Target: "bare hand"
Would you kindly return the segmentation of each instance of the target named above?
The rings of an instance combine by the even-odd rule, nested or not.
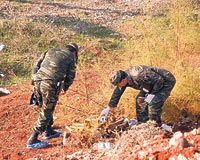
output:
[[[63,95],[67,92],[62,89],[60,92],[60,95]]]

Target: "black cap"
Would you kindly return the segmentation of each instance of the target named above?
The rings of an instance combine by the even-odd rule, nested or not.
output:
[[[79,49],[78,45],[75,43],[72,42],[68,44],[67,43],[66,47],[72,47],[78,54]]]
[[[126,72],[125,72],[121,70],[117,70],[119,71],[115,71],[111,72],[110,77],[109,75],[110,81],[110,83],[115,86],[119,83],[125,78],[127,77],[127,76]]]

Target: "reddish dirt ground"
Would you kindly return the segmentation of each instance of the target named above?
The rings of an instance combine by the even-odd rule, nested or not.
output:
[[[27,83],[7,87],[11,92],[11,94],[1,97],[0,98],[0,135],[0,159],[5,160],[12,160],[35,159],[68,159],[67,156],[68,155],[83,149],[83,145],[78,144],[83,140],[77,139],[80,137],[69,137],[69,141],[73,142],[64,146],[62,145],[63,137],[56,138],[48,141],[51,145],[47,148],[43,149],[30,150],[26,149],[26,142],[30,135],[32,126],[37,118],[38,114],[35,110],[29,107],[29,98],[31,94],[32,87]],[[187,133],[185,131],[186,138],[189,143],[191,143],[191,146],[185,148],[179,147],[171,148],[166,150],[162,149],[159,149],[161,144],[165,146],[169,143],[169,141],[172,136],[167,134],[163,135],[149,143],[149,146],[141,148],[141,150],[137,150],[137,152],[141,151],[145,148],[151,147],[153,150],[154,159],[158,159],[160,160],[167,159],[173,155],[178,157],[179,154],[183,155],[187,158],[194,159],[198,159],[200,155],[200,129],[197,123],[191,123],[186,126],[182,129],[183,133],[187,127],[188,128]],[[61,130],[64,130],[65,124],[62,120],[58,118],[55,127]],[[100,154],[94,151],[92,153],[93,158],[89,158],[93,160],[95,156],[100,157],[97,159],[111,159],[98,155]],[[194,128],[198,128],[198,135],[191,132]],[[119,155],[123,160],[129,153],[124,154],[126,155]],[[72,88],[72,90],[77,85],[76,81]],[[73,143],[77,143],[77,145],[70,145]],[[177,132],[180,129],[182,128],[177,128]],[[87,153],[88,149],[85,148]],[[133,159],[139,159],[138,157]],[[79,159],[78,157],[73,159]],[[195,153],[196,157],[194,158]]]
[[[30,150],[26,149],[26,142],[29,137],[31,133],[31,129],[38,115],[37,111],[33,110],[29,105],[29,100],[31,93],[32,87],[28,84],[22,84],[24,85],[19,85],[7,87],[11,92],[11,94],[6,96],[0,97],[0,119],[1,117],[0,124],[0,159],[24,159],[33,158],[34,156],[39,157],[43,157],[43,154],[51,156],[51,154],[55,154],[56,157],[57,152],[62,155],[64,150],[61,144],[62,140],[62,137],[58,138],[56,140],[48,140],[53,145],[45,149],[35,150]]]
[[[85,145],[79,143],[85,143],[85,139],[80,136],[71,136],[66,139],[70,142],[64,146],[62,145],[63,137],[52,139],[47,141],[51,144],[48,148],[35,150],[30,150],[26,149],[26,143],[31,133],[32,128],[34,124],[38,117],[38,110],[33,108],[29,106],[29,100],[32,93],[32,86],[30,85],[30,81],[26,82],[22,82],[17,85],[2,87],[8,89],[11,93],[5,96],[0,97],[0,134],[3,136],[0,136],[0,159],[11,160],[17,159],[18,160],[34,158],[43,159],[63,159],[67,154],[72,153],[80,149]],[[73,123],[77,119],[83,118],[87,118],[83,112],[78,113],[79,109],[74,107],[69,106],[64,110],[61,109],[63,105],[68,105],[65,103],[65,99],[74,106],[84,106],[84,103],[87,107],[87,101],[84,94],[82,97],[80,93],[77,97],[75,90],[81,90],[80,87],[83,83],[81,79],[75,80],[73,84],[67,92],[67,93],[60,98],[57,104],[54,114],[57,117],[53,127],[62,131],[65,131],[65,125]],[[92,84],[92,81],[98,81],[97,75],[92,75],[89,83]],[[96,90],[96,84],[88,85],[90,87],[90,91]],[[41,139],[43,135],[39,135],[39,139]],[[89,72],[87,76],[91,76]],[[79,78],[83,78],[80,75]],[[84,84],[85,87],[88,84]],[[81,139],[78,138],[81,137]]]

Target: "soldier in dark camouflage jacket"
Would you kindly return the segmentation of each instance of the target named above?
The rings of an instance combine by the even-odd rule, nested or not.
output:
[[[117,106],[120,99],[126,88],[127,87],[131,87],[137,90],[140,90],[139,94],[136,97],[136,110],[137,118],[138,122],[145,122],[149,120],[153,120],[156,121],[159,126],[161,125],[161,114],[164,103],[169,96],[176,82],[176,80],[172,73],[164,69],[160,69],[155,67],[141,65],[139,66],[134,66],[124,71],[120,70],[112,72],[110,76],[110,81],[112,85],[116,86],[113,93],[109,103],[107,107],[102,111],[100,115],[100,119],[101,121],[105,121],[110,109],[115,107]]]
[[[40,112],[39,117],[35,124],[33,128],[33,132],[29,139],[27,143],[27,148],[31,149],[34,148],[42,148],[48,146],[48,143],[43,141],[38,140],[38,135],[45,132],[43,139],[48,139],[58,137],[61,135],[61,131],[56,131],[52,129],[53,119],[53,114],[58,98],[59,94],[65,94],[65,93],[73,82],[75,77],[77,60],[78,60],[78,47],[76,43],[68,43],[64,49],[54,48],[50,49],[46,52],[42,54],[33,67],[32,74],[32,83],[34,86],[34,92],[37,98],[39,107],[40,107]]]

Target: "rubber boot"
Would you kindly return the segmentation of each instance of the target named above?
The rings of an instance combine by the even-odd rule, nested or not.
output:
[[[47,126],[44,137],[43,138],[43,139],[47,139],[56,138],[60,136],[61,136],[62,132],[53,130],[51,126]]]
[[[45,142],[38,140],[38,137],[39,133],[34,131],[33,132],[28,140],[27,144],[27,148],[29,149],[33,149],[44,148],[48,146],[49,144],[46,142]]]

